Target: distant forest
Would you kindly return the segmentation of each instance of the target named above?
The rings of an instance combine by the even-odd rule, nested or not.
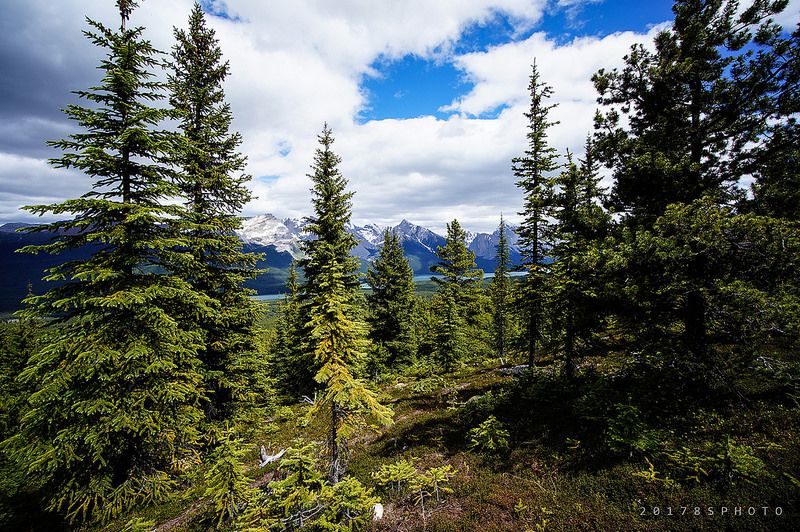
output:
[[[62,220],[23,229],[33,238],[20,252],[47,255],[49,291],[28,293],[19,312],[0,326],[0,528],[11,530],[335,530],[526,531],[575,530],[800,530],[800,72],[800,28],[782,28],[772,21],[788,1],[676,0],[672,26],[658,33],[652,46],[634,45],[619,68],[595,73],[598,109],[579,158],[549,145],[553,91],[531,57],[526,136],[519,138],[519,155],[509,162],[523,204],[518,234],[523,275],[513,275],[505,222],[499,212],[495,276],[485,279],[459,220],[451,220],[426,286],[417,285],[398,235],[388,229],[364,280],[348,226],[357,195],[341,172],[332,128],[322,125],[310,165],[312,188],[301,258],[289,265],[283,300],[260,303],[247,286],[265,262],[237,237],[242,207],[251,200],[245,159],[222,86],[230,68],[198,2],[166,54],[151,47],[145,28],[127,24],[137,1],[117,0],[118,21],[87,20],[87,44],[104,50],[97,84],[76,92],[78,102],[64,109],[78,132],[49,144],[59,152],[51,166],[77,169],[87,177],[85,195],[25,210]],[[603,187],[602,172],[614,177],[610,188]]]

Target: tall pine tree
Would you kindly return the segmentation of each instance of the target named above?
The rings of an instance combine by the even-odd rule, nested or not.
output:
[[[678,203],[708,206],[706,197],[719,206],[742,194],[735,186],[743,176],[754,173],[753,162],[769,141],[765,134],[774,118],[786,115],[782,103],[797,88],[784,84],[785,74],[794,67],[786,43],[772,17],[786,7],[786,0],[758,0],[742,11],[735,0],[679,0],[673,5],[674,25],[656,36],[654,52],[636,44],[626,58],[623,70],[601,71],[592,77],[606,111],[595,116],[597,149],[600,160],[614,171],[615,183],[611,196],[615,209],[626,213],[626,222],[633,227],[632,240],[638,238],[637,230],[652,228],[669,205]],[[682,301],[683,343],[696,361],[707,359],[708,301],[701,288],[710,268],[706,253],[691,256],[683,275],[692,280]],[[648,272],[644,271],[632,283],[645,283]]]
[[[511,286],[508,274],[510,270],[510,259],[508,243],[506,235],[507,228],[502,214],[498,230],[499,235],[496,250],[496,268],[489,289],[492,305],[492,338],[495,351],[502,360],[507,356],[508,335],[510,319],[510,307],[509,303],[511,292]]]
[[[552,178],[548,175],[559,168],[556,150],[548,144],[547,135],[548,129],[557,123],[548,121],[549,112],[556,106],[546,104],[552,93],[552,88],[541,81],[538,69],[534,62],[528,88],[531,100],[529,110],[525,115],[528,121],[528,131],[526,135],[528,146],[523,156],[512,159],[512,169],[517,180],[516,185],[522,189],[524,197],[523,210],[519,213],[523,219],[518,229],[520,250],[523,257],[523,265],[529,272],[522,284],[519,296],[521,313],[524,318],[524,329],[526,333],[529,371],[534,368],[543,320],[543,301],[546,296],[546,269],[543,262],[552,239],[550,217],[552,209]]]
[[[50,162],[57,167],[78,169],[94,180],[92,192],[57,204],[26,207],[29,212],[70,216],[67,220],[38,226],[35,230],[59,232],[52,244],[25,248],[29,252],[56,253],[85,246],[93,250],[91,258],[66,262],[50,270],[47,279],[65,281],[42,296],[29,297],[26,316],[50,318],[48,343],[32,354],[20,379],[34,390],[21,419],[19,432],[4,444],[4,448],[44,490],[48,508],[64,512],[70,520],[108,520],[138,504],[160,500],[173,485],[172,476],[196,453],[202,393],[198,354],[203,345],[203,333],[185,320],[186,316],[205,317],[209,312],[209,299],[180,277],[163,273],[165,250],[188,245],[171,231],[168,220],[185,216],[182,208],[165,202],[179,191],[171,184],[172,172],[161,162],[173,158],[174,134],[156,129],[168,112],[151,104],[162,99],[162,84],[154,80],[153,69],[161,65],[155,49],[142,37],[143,29],[126,27],[135,2],[119,0],[120,26],[116,31],[89,19],[88,39],[108,53],[99,66],[104,75],[99,85],[76,93],[90,105],[69,105],[65,111],[84,131],[50,144],[65,153]]]
[[[610,216],[601,208],[602,192],[600,188],[591,138],[586,138],[585,157],[580,167],[573,162],[571,154],[567,153],[568,161],[565,170],[555,179],[554,212],[555,218],[552,274],[551,283],[551,311],[557,316],[554,322],[558,324],[563,334],[564,376],[571,380],[575,373],[575,362],[579,347],[586,347],[589,342],[591,333],[600,325],[599,292],[597,274],[600,269],[601,256],[595,247],[607,234],[610,224]]]
[[[208,395],[206,414],[211,421],[232,417],[235,404],[259,402],[258,363],[255,342],[255,328],[260,306],[249,297],[253,292],[243,287],[244,281],[255,276],[256,255],[242,252],[242,244],[235,231],[242,226],[238,213],[252,197],[245,185],[251,176],[244,174],[246,158],[237,151],[242,137],[230,131],[232,114],[222,87],[230,66],[225,62],[213,29],[207,27],[202,7],[196,2],[189,17],[189,30],[174,29],[176,44],[173,49],[169,87],[171,91],[170,102],[179,115],[183,143],[176,159],[182,171],[178,181],[181,194],[187,203],[186,216],[177,222],[187,238],[190,254],[178,254],[183,261],[174,266],[175,271],[191,282],[194,287],[214,299],[214,312],[200,323],[206,334],[206,347],[201,353],[204,379]]]
[[[370,315],[368,320],[370,327],[370,338],[374,343],[381,344],[388,352],[389,358],[385,363],[391,368],[397,368],[409,364],[412,360],[415,350],[413,319],[415,296],[415,288],[413,280],[413,271],[404,255],[399,236],[388,228],[384,233],[383,245],[377,259],[372,264],[367,273],[367,281],[373,291],[367,297],[370,308]]]
[[[757,0],[744,10],[739,10],[738,2],[731,0],[677,0],[673,7],[674,25],[656,36],[654,52],[635,44],[627,56],[623,70],[600,71],[592,78],[606,112],[598,111],[595,121],[598,155],[604,164],[614,170],[615,182],[611,198],[617,210],[627,213],[629,223],[649,228],[671,203],[688,203],[710,194],[723,202],[732,195],[739,179],[750,172],[749,160],[764,140],[763,134],[778,109],[776,101],[782,91],[781,74],[792,62],[773,53],[784,46],[779,27],[770,19],[785,8],[787,1]]]
[[[334,140],[331,131],[326,124],[319,138],[320,146],[316,151],[310,176],[313,183],[312,200],[315,215],[307,219],[306,231],[316,237],[303,243],[306,257],[302,262],[306,278],[303,288],[305,313],[308,317],[307,327],[310,343],[318,370],[314,378],[322,389],[308,415],[327,418],[329,463],[328,479],[333,485],[342,478],[347,466],[347,439],[370,418],[385,424],[391,423],[391,410],[378,402],[377,395],[353,374],[355,367],[364,357],[366,348],[365,325],[359,320],[358,301],[358,261],[349,253],[356,244],[354,237],[345,230],[350,218],[352,192],[346,192],[347,181],[337,169],[341,159],[330,149]]]
[[[431,267],[432,272],[442,277],[431,277],[441,290],[451,292],[455,297],[457,303],[464,306],[474,297],[474,292],[479,288],[483,275],[483,271],[476,268],[475,253],[469,250],[466,245],[466,234],[457,219],[451,222],[447,224],[447,233],[445,245],[437,248],[438,263]]]
[[[484,272],[476,267],[475,254],[467,248],[465,240],[466,234],[456,219],[447,224],[446,244],[437,248],[438,263],[431,267],[432,272],[442,276],[431,278],[438,286],[436,304],[439,311],[439,319],[436,329],[437,344],[435,348],[435,355],[447,370],[452,369],[454,364],[466,353],[466,336],[465,328],[470,325],[469,320],[479,299],[480,285]]]

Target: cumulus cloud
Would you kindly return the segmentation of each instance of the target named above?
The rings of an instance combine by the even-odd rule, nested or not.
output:
[[[642,34],[629,32],[562,43],[543,33],[480,52],[456,56],[456,44],[467,28],[486,23],[501,14],[520,35],[531,33],[547,10],[577,8],[577,0],[411,0],[400,2],[289,0],[266,3],[260,0],[211,0],[203,3],[218,15],[208,17],[232,70],[225,87],[234,115],[234,128],[242,133],[256,200],[245,208],[246,216],[270,212],[283,217],[309,214],[309,167],[323,121],[334,127],[335,149],[343,157],[342,170],[355,193],[354,221],[391,225],[403,218],[441,228],[447,220],[458,216],[470,230],[493,230],[501,211],[512,216],[522,203],[510,172],[510,160],[524,149],[526,90],[530,64],[535,57],[545,81],[554,87],[554,100],[560,104],[552,116],[562,123],[552,130],[551,140],[558,149],[579,149],[592,120],[595,94],[588,77],[599,68],[617,66],[632,43],[650,41],[655,30]],[[81,0],[13,0],[4,3],[4,15],[0,20],[0,148],[0,221],[26,219],[17,209],[19,205],[79,196],[92,186],[88,177],[47,167],[45,159],[58,155],[43,142],[63,137],[75,128],[58,110],[78,100],[70,91],[96,85],[100,74],[96,67],[103,55],[82,36],[86,16],[115,26],[114,2],[88,2]],[[361,83],[378,74],[374,65],[410,56],[451,63],[462,72],[470,88],[445,108],[445,118],[430,116],[360,122],[358,116],[369,103]],[[192,0],[146,0],[134,13],[132,23],[147,26],[145,35],[157,47],[168,52],[173,43],[172,26],[185,27]],[[790,11],[800,2],[792,0]]]

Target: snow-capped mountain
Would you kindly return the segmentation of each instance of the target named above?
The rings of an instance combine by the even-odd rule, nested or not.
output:
[[[476,233],[468,245],[469,249],[475,253],[477,257],[488,259],[494,259],[500,234],[499,229],[490,234],[486,233]],[[506,224],[506,237],[511,255],[518,253],[519,249],[518,244],[519,237],[515,231],[517,226],[510,224]]]
[[[282,221],[270,214],[244,219],[242,228],[238,234],[245,243],[261,246],[273,246],[277,252],[287,252],[295,258],[302,257],[300,242],[311,237],[303,231],[306,224],[304,220],[287,218]],[[445,245],[445,238],[422,226],[414,224],[404,219],[396,226],[389,228],[398,235],[406,253],[411,261],[415,271],[427,272],[427,266],[435,261],[435,254],[438,247]],[[374,259],[382,245],[385,228],[369,223],[360,227],[349,222],[346,229],[357,239],[357,245],[353,250],[354,255],[366,261]],[[467,232],[466,242],[470,250],[474,251],[480,263],[485,266],[487,261],[493,261],[499,235],[499,231],[490,234]],[[516,244],[518,237],[509,224],[507,234],[512,257],[518,252]]]
[[[443,246],[445,243],[445,238],[424,227],[417,225],[411,223],[404,218],[400,224],[391,229],[400,237],[401,243],[405,243],[409,242],[418,244],[432,253],[435,253],[438,246]]]
[[[301,231],[295,226],[287,227],[286,223],[279,220],[270,214],[243,219],[241,230],[237,233],[242,241],[249,244],[256,244],[262,246],[274,246],[277,252],[288,252],[294,257],[299,256],[300,252],[299,244]]]
[[[349,222],[346,229],[359,240],[365,242],[371,246],[378,247],[383,243],[384,229],[375,224],[368,224],[362,227],[356,226]]]
[[[303,231],[306,224],[302,219],[290,219],[280,220],[268,213],[243,220],[242,228],[238,234],[247,247],[247,251],[254,251],[263,255],[256,267],[266,271],[245,285],[262,294],[280,293],[285,290],[286,277],[292,260],[302,257],[301,242],[312,237]],[[94,248],[90,247],[67,251],[62,256],[19,254],[14,251],[26,245],[48,243],[54,234],[48,232],[34,233],[15,233],[16,229],[30,224],[9,223],[0,225],[0,275],[7,280],[4,290],[0,290],[0,310],[16,310],[30,282],[35,293],[42,293],[47,287],[42,278],[46,269],[55,265],[65,258],[82,260],[88,257]],[[437,247],[445,245],[445,238],[424,227],[405,220],[391,229],[399,235],[404,252],[415,274],[429,274],[431,266],[439,262],[436,253]],[[367,263],[376,257],[382,245],[384,228],[373,224],[361,226],[349,225],[348,230],[357,238],[357,246],[352,252],[361,259],[362,272],[366,269]],[[496,230],[493,234],[477,233],[470,241],[469,248],[475,252],[477,266],[488,272],[494,271],[495,266],[494,255],[499,234]],[[509,230],[507,237],[510,244],[511,264],[519,264],[520,256],[516,245],[517,235]]]

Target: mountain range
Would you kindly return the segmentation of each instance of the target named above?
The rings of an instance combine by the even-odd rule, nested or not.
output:
[[[304,232],[305,222],[301,219],[281,219],[269,214],[244,219],[239,234],[246,250],[264,255],[256,266],[267,271],[246,284],[261,294],[275,294],[283,291],[291,262],[302,257],[301,242],[310,236]],[[0,226],[0,311],[17,310],[30,282],[33,293],[41,294],[51,285],[41,280],[44,270],[64,261],[88,257],[91,250],[71,250],[57,257],[41,254],[36,255],[15,253],[15,250],[27,245],[47,243],[54,235],[48,233],[20,233],[15,231],[30,224],[8,223]],[[393,227],[387,227],[399,236],[406,256],[416,275],[427,274],[437,261],[436,248],[445,245],[445,238],[422,226],[404,220]],[[382,245],[385,228],[374,224],[359,226],[348,224],[347,229],[358,241],[352,253],[360,259],[362,272],[366,272],[369,262],[376,258]],[[495,255],[499,231],[491,233],[467,233],[466,244],[475,253],[477,266],[487,272],[495,270]],[[508,224],[506,233],[512,264],[519,264],[521,258],[514,226]]]
[[[385,230],[389,229],[399,236],[409,258],[427,255],[435,255],[437,247],[444,246],[446,238],[422,226],[414,224],[404,219],[395,227],[384,227],[374,224],[359,226],[348,224],[347,229],[357,239],[357,245],[353,251],[354,255],[367,262],[373,260],[377,255],[382,245]],[[301,257],[300,243],[310,236],[303,231],[305,224],[303,220],[289,218],[281,220],[270,214],[266,214],[245,219],[239,236],[246,244],[261,246],[271,246],[278,252],[286,252],[297,258]],[[466,232],[466,243],[469,249],[475,253],[478,266],[493,271],[496,248],[499,237],[499,229],[492,233],[478,233]],[[515,226],[508,224],[506,233],[513,262],[519,262],[518,235],[514,232]],[[422,264],[411,264],[416,273],[427,273],[428,269]],[[430,262],[425,257],[424,263]]]

